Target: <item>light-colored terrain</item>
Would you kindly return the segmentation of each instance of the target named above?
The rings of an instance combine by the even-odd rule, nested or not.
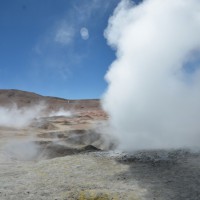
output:
[[[3,106],[9,106],[14,102],[21,108],[34,105],[35,102],[39,103],[41,99],[47,105],[43,111],[45,115],[34,118],[28,126],[19,128],[4,126],[0,126],[0,200],[7,200],[96,200],[141,200],[145,199],[152,200],[200,200],[200,154],[197,152],[191,152],[188,150],[167,150],[147,151],[131,153],[115,152],[116,140],[106,132],[106,125],[107,115],[102,111],[98,100],[86,100],[72,101],[47,97],[40,96],[35,94],[12,90],[10,91],[0,91],[0,104]],[[48,114],[61,108],[72,113],[67,116],[51,116]]]

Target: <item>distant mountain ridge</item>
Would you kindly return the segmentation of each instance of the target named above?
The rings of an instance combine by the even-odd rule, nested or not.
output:
[[[7,107],[13,105],[17,105],[17,107],[26,107],[33,106],[38,104],[43,103],[47,106],[48,109],[53,110],[57,110],[61,108],[68,109],[68,110],[73,109],[101,109],[100,103],[100,99],[93,99],[73,100],[56,97],[47,96],[43,96],[32,92],[24,91],[13,89],[0,89],[0,106],[3,107]]]

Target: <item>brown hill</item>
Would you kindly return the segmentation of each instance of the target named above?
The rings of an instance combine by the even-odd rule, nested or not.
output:
[[[71,100],[56,97],[44,96],[35,93],[24,91],[12,89],[8,90],[1,89],[3,90],[0,90],[0,106],[7,107],[15,104],[18,108],[33,106],[39,104],[44,104],[47,106],[48,110],[58,110],[61,108],[69,110],[97,110],[101,110],[100,101],[97,99]]]

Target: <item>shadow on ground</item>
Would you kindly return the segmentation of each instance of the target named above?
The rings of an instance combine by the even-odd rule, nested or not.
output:
[[[200,200],[200,153],[192,153],[187,150],[173,150],[171,151],[162,151],[138,152],[133,155],[125,155],[116,161],[124,164],[129,165],[129,170],[124,173],[117,175],[117,179],[126,182],[130,182],[136,180],[140,183],[138,184],[148,189],[148,194],[147,199],[160,200]]]

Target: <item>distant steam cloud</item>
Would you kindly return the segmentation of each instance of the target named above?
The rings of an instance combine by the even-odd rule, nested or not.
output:
[[[80,31],[81,36],[83,40],[85,40],[89,39],[89,32],[87,28],[83,27],[82,27]]]
[[[56,116],[60,116],[71,117],[72,116],[72,112],[64,110],[65,109],[59,109],[58,111],[54,111],[49,114],[48,116],[51,117]]]
[[[200,61],[200,0],[147,0],[136,6],[129,0],[122,0],[114,12],[113,16],[109,19],[109,23],[105,33],[109,45],[116,49],[116,59],[112,64],[106,76],[109,87],[103,99],[103,103],[104,109],[110,114],[110,123],[121,143],[121,148],[131,150],[137,149],[160,148],[199,147],[200,135]]]
[[[43,104],[39,104],[41,105],[37,105],[29,107],[19,108],[15,105],[14,105],[11,107],[0,107],[0,126],[16,128],[22,128],[29,125],[32,121],[35,118],[40,117],[42,112],[45,107]]]

